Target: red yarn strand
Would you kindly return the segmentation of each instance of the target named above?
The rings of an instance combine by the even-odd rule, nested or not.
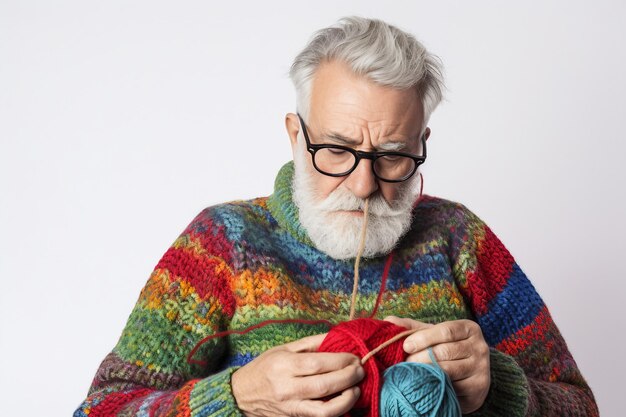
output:
[[[378,309],[382,302],[382,298],[383,294],[386,289],[386,283],[387,279],[390,269],[393,258],[393,250],[388,256],[385,263],[382,276],[381,282],[381,286],[372,312],[369,318],[374,318],[378,311]]]
[[[262,327],[272,324],[286,324],[290,323],[307,324],[325,324],[330,328],[335,327],[330,321],[321,319],[317,320],[291,319],[285,319],[283,320],[268,320],[258,323],[257,324],[241,330],[231,330],[219,332],[208,336],[199,341],[189,353],[187,359],[187,364],[195,364],[204,366],[208,363],[205,361],[200,361],[193,359],[193,357],[197,351],[203,344],[212,339],[219,338],[233,334],[237,334],[241,335]]]

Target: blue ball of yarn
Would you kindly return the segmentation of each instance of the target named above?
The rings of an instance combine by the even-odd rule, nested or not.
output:
[[[431,350],[429,348],[429,354],[433,363],[429,364],[406,362],[399,363],[390,367],[383,373],[384,381],[381,392],[380,405],[380,417],[420,417],[424,416],[435,417],[460,417],[462,413],[451,382],[448,376],[437,363]]]

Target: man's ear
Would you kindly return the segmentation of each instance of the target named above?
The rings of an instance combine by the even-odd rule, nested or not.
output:
[[[290,139],[291,145],[294,150],[297,145],[297,137],[299,133],[300,129],[300,124],[299,119],[297,115],[293,113],[287,113],[285,117],[285,126]]]
[[[428,139],[431,133],[431,130],[428,126],[425,130],[424,134],[425,136],[425,140],[429,140]]]

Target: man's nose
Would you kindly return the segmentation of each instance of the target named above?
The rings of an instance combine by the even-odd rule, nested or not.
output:
[[[373,172],[372,161],[368,159],[361,159],[353,172],[349,174],[348,178],[345,181],[345,185],[355,196],[363,199],[368,197],[379,188],[378,182]]]

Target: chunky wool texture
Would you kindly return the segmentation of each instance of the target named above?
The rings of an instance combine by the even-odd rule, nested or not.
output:
[[[231,390],[230,379],[233,372],[269,348],[329,330],[324,320],[335,324],[348,320],[353,279],[353,262],[332,259],[312,246],[298,220],[298,213],[291,197],[292,163],[281,168],[271,197],[222,204],[205,209],[195,218],[159,261],[144,287],[116,346],[100,365],[87,396],[73,416],[241,416]],[[491,386],[485,405],[473,415],[490,416],[598,416],[598,410],[593,396],[541,298],[506,248],[482,221],[461,204],[425,195],[415,207],[413,225],[394,251],[385,288],[381,288],[381,278],[388,256],[361,260],[356,317],[370,317],[382,291],[374,318],[397,315],[431,323],[468,318],[478,322],[491,349]],[[267,320],[292,320],[270,324],[248,332],[211,339],[217,332],[243,330]],[[188,354],[203,340],[190,359]],[[292,322],[297,318],[307,323]]]
[[[318,350],[324,352],[348,352],[362,358],[369,352],[397,334],[408,329],[387,322],[363,318],[345,322],[333,328],[328,334],[320,346]],[[379,352],[364,363],[365,377],[359,385],[362,393],[355,405],[356,409],[362,410],[360,414],[370,417],[377,414],[379,407],[379,397],[382,386],[382,375],[384,370],[405,359],[406,355],[402,348],[403,339],[400,339]]]
[[[401,362],[392,366],[383,372],[384,382],[380,394],[380,417],[460,417],[462,413],[453,385],[449,377],[438,364],[431,349],[428,349],[432,364],[412,362]]]

